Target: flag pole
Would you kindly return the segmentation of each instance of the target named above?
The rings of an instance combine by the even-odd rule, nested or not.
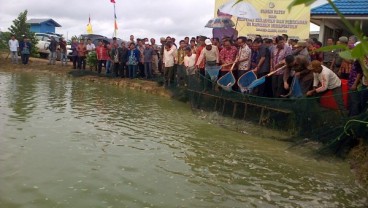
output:
[[[117,36],[116,25],[117,24],[116,21],[116,11],[115,4],[116,4],[114,1],[114,30],[115,38]]]

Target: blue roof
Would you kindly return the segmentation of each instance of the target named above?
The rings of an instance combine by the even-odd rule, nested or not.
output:
[[[337,7],[343,15],[368,15],[368,1],[366,0],[335,0],[334,2]],[[312,9],[311,10],[311,15],[336,15],[336,13],[329,3],[328,5],[328,3]]]

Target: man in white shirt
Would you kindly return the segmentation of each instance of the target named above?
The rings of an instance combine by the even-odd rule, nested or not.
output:
[[[170,85],[175,83],[174,82],[175,78],[174,69],[175,62],[176,52],[177,51],[175,46],[173,46],[171,42],[167,42],[165,45],[163,56],[164,74],[165,86],[168,86],[170,82]]]
[[[92,42],[91,39],[87,39],[87,43],[86,47],[87,51],[87,54],[93,51],[95,51],[96,47],[95,46]]]
[[[13,64],[18,64],[18,57],[19,43],[17,39],[16,40],[15,35],[12,35],[11,38],[8,43],[11,55],[11,59]]]
[[[345,109],[342,97],[341,81],[339,77],[331,70],[325,66],[323,66],[321,62],[317,60],[313,60],[315,61],[312,61],[308,68],[308,69],[312,71],[314,75],[314,80],[313,85],[314,89],[307,92],[307,96],[311,96],[316,94],[320,94],[320,95],[329,90],[332,90],[334,97],[340,111],[344,112],[346,110]]]
[[[187,77],[185,81],[187,86],[191,86],[191,81],[195,81],[192,79],[195,79],[195,67],[196,61],[195,63],[196,58],[196,54],[193,54],[192,51],[191,47],[186,47],[185,49],[186,55],[184,58],[184,66],[186,67]]]

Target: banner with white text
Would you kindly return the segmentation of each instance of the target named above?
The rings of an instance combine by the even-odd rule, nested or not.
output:
[[[215,17],[220,16],[227,16],[231,18],[236,25],[236,29],[238,32],[239,36],[245,36],[253,39],[257,35],[261,35],[262,37],[271,38],[277,35],[286,34],[293,39],[306,39],[309,37],[310,25],[310,6],[300,5],[294,7],[288,12],[287,6],[294,0],[245,0],[234,5],[237,0],[216,0],[215,7]]]

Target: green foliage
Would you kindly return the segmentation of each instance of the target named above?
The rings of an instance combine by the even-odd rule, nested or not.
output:
[[[23,37],[26,36],[28,37],[32,45],[32,48],[31,55],[33,55],[37,54],[37,50],[36,46],[38,41],[36,38],[34,33],[30,31],[30,25],[26,23],[27,19],[27,15],[28,11],[26,10],[23,12],[22,12],[19,14],[17,19],[13,20],[13,25],[12,25],[8,28],[9,32],[8,35],[7,35],[3,37],[7,39],[5,40],[9,40],[11,35],[15,35],[19,42],[23,41]]]
[[[0,50],[10,49],[9,48],[8,43],[8,39],[5,37],[10,37],[10,33],[8,32],[1,32],[0,35]]]
[[[98,63],[96,52],[93,51],[91,52],[87,55],[86,62],[88,66],[92,68],[92,67],[96,67],[97,65],[97,61]]]

